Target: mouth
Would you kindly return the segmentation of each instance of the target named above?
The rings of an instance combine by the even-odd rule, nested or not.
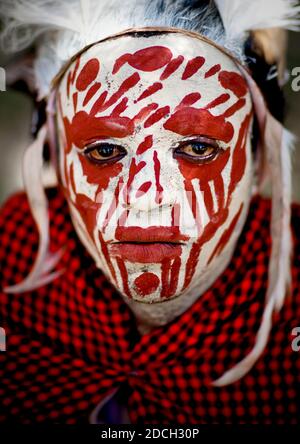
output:
[[[112,256],[118,256],[130,262],[149,263],[154,263],[161,262],[165,259],[172,259],[181,255],[182,249],[182,243],[169,242],[137,242],[118,242],[110,244],[109,250]]]
[[[118,240],[109,244],[109,248],[111,256],[118,256],[130,262],[149,263],[156,263],[161,262],[165,259],[172,259],[181,255],[182,251],[182,247],[189,238],[187,236],[180,234],[178,227],[150,227],[146,228],[136,227],[118,227],[116,231],[116,239]]]
[[[178,243],[183,242],[189,240],[189,237],[180,233],[179,227],[173,227],[153,226],[146,228],[142,228],[137,226],[127,227],[118,226],[116,230],[115,237],[117,241],[121,242],[150,243],[154,242],[167,243]]]

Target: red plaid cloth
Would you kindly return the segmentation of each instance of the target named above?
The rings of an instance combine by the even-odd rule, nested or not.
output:
[[[293,265],[293,295],[275,319],[271,337],[264,353],[250,373],[239,381],[223,388],[213,387],[210,383],[244,357],[253,345],[261,320],[267,281],[267,271],[270,243],[269,231],[270,201],[257,196],[253,198],[248,218],[231,263],[211,288],[182,315],[171,323],[143,336],[137,332],[134,318],[126,304],[98,270],[77,238],[70,220],[66,204],[60,192],[54,189],[49,191],[51,226],[51,250],[56,251],[64,245],[66,249],[58,268],[65,268],[65,273],[50,284],[38,290],[18,295],[1,294],[0,325],[5,328],[7,337],[7,352],[0,352],[0,422],[39,423],[87,423],[91,413],[98,403],[124,382],[129,386],[128,409],[131,422],[140,424],[262,423],[300,423],[300,353],[292,350],[292,329],[300,325],[300,206],[293,205],[293,233],[298,230]],[[28,274],[37,250],[37,234],[24,193],[20,193],[9,199],[2,211],[0,219],[0,240],[1,287],[17,283]]]

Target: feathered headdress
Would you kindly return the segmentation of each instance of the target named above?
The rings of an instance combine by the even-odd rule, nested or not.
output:
[[[37,49],[34,65],[34,82],[40,99],[49,97],[52,80],[67,61],[86,46],[102,39],[129,28],[152,27],[173,27],[194,31],[208,38],[228,51],[245,66],[249,62],[245,44],[251,39],[255,51],[269,64],[276,64],[282,72],[284,64],[284,29],[298,30],[300,7],[295,0],[227,0],[204,1],[196,0],[131,0],[1,0],[0,13],[4,23],[1,39],[4,47],[13,52],[18,52],[34,43]],[[254,347],[244,359],[215,382],[219,386],[234,382],[248,372],[264,350],[271,329],[273,312],[280,310],[291,285],[290,262],[292,248],[290,226],[291,180],[290,154],[293,138],[269,112],[261,93],[247,70],[242,69],[250,89],[260,129],[260,162],[265,159],[272,186],[272,207],[271,226],[272,248],[269,266],[269,277],[265,309]],[[54,131],[48,124],[41,129],[37,139],[29,149],[24,161],[24,174],[25,184],[33,214],[39,229],[40,243],[37,259],[32,271],[25,281],[20,284],[4,290],[11,293],[27,291],[44,284],[55,278],[59,272],[48,274],[59,259],[59,253],[53,256],[48,254],[48,220],[47,201],[41,184],[42,148],[46,138],[53,138]],[[47,111],[52,112],[51,100]]]

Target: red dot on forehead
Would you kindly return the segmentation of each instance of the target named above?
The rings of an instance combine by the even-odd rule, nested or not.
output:
[[[145,272],[139,276],[135,279],[134,284],[135,287],[137,292],[142,296],[146,296],[152,293],[158,288],[160,281],[158,277],[158,276],[153,273],[147,272]]]

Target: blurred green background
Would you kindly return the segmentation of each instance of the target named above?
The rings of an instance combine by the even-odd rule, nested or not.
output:
[[[30,130],[33,105],[28,97],[21,93],[8,89],[4,92],[0,91],[0,204],[13,192],[22,188],[22,180],[21,161],[24,150],[30,142]],[[300,122],[299,118],[300,108],[300,92],[294,92],[291,87],[292,76],[285,86],[285,92],[287,103],[287,116],[286,125],[298,138],[297,144],[293,157],[293,200],[300,202]],[[290,33],[289,38],[287,66],[288,71],[291,72],[294,67],[300,67],[300,34]],[[7,56],[0,54],[0,66],[4,68],[9,59]]]

